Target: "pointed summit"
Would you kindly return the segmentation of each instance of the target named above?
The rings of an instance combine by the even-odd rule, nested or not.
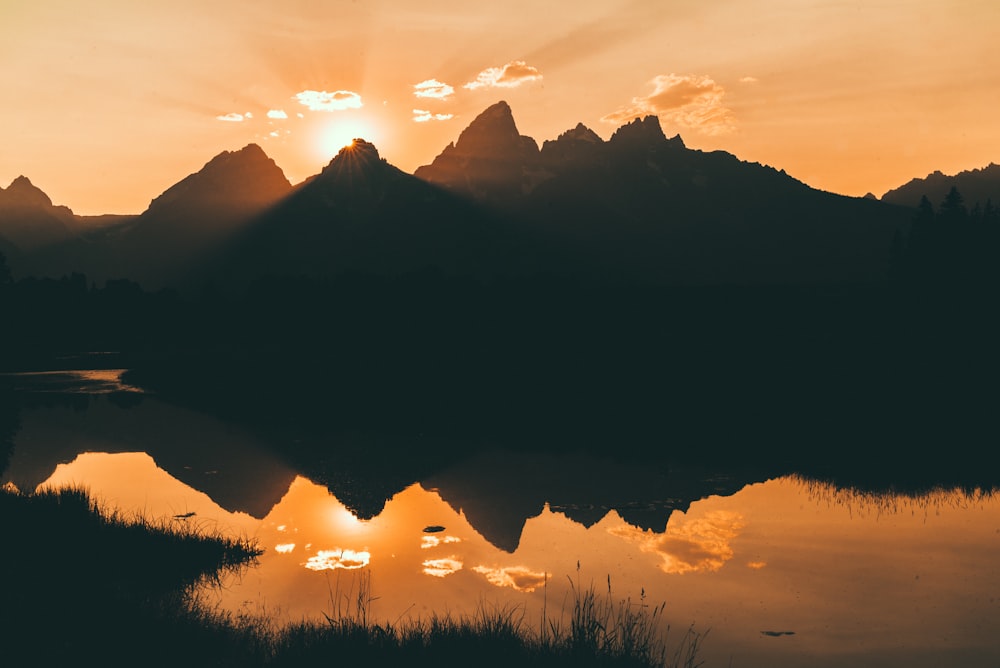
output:
[[[322,173],[338,175],[377,169],[387,164],[380,156],[379,152],[375,145],[361,138],[355,138],[352,143],[340,149],[336,156],[323,168]]]
[[[40,189],[33,185],[27,177],[22,175],[14,179],[6,190],[0,189],[0,206],[24,208],[45,208],[53,206],[51,199]]]
[[[541,151],[541,160],[547,169],[558,171],[577,168],[583,165],[591,165],[598,159],[599,154],[605,143],[603,139],[582,123],[578,123],[574,128],[564,132],[555,140],[546,140],[543,144]]]
[[[28,178],[22,175],[17,177],[6,189],[0,189],[0,238],[4,238],[22,251],[30,251],[64,241],[73,236],[72,227],[76,220],[71,210],[64,206],[54,206],[48,195],[32,184]]]
[[[190,175],[171,187],[151,202],[146,214],[176,214],[175,207],[183,209],[233,206],[242,209],[270,204],[287,194],[291,190],[291,185],[281,170],[272,159],[268,157],[260,146],[252,143],[237,151],[224,151],[213,158],[199,171]]]
[[[503,100],[481,112],[459,136],[457,142],[449,145],[430,164],[419,168],[413,173],[417,177],[460,193],[482,199],[501,200],[523,194],[531,185],[530,173],[538,167],[539,149],[534,139],[519,134],[509,105]]]

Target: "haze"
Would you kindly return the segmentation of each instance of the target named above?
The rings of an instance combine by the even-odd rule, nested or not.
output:
[[[81,214],[138,212],[181,175],[196,171],[216,153],[258,142],[295,183],[315,173],[354,135],[376,143],[383,158],[409,172],[428,162],[485,107],[503,98],[516,110],[520,131],[542,142],[582,122],[606,138],[632,116],[655,113],[669,136],[679,132],[689,148],[728,150],[742,159],[773,165],[817,188],[850,195],[879,194],[937,169],[949,173],[985,166],[1000,156],[1000,52],[995,47],[1000,5],[993,0],[883,2],[787,0],[693,2],[562,0],[542,4],[520,0],[488,4],[432,0],[416,5],[398,0],[375,2],[242,1],[150,3],[55,0],[46,3],[4,2],[0,6],[0,90],[4,149],[0,156],[0,187],[23,173],[59,203]]]

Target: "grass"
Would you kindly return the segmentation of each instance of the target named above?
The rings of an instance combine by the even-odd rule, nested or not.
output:
[[[11,489],[0,490],[0,521],[4,535],[0,556],[4,595],[0,601],[0,656],[13,665],[185,666],[286,667],[355,662],[379,665],[490,666],[598,666],[695,668],[699,645],[705,636],[689,628],[671,649],[663,618],[664,605],[648,606],[643,593],[639,601],[613,599],[609,576],[607,593],[600,595],[593,589],[571,580],[570,596],[554,620],[543,615],[538,629],[528,625],[525,607],[481,602],[474,614],[376,621],[371,611],[376,598],[368,571],[353,576],[346,590],[330,588],[330,610],[323,620],[278,626],[265,614],[236,614],[214,610],[194,594],[200,585],[222,582],[221,573],[246,568],[261,553],[251,541],[223,536],[185,522],[156,522],[103,509],[80,487],[23,494]]]
[[[231,627],[247,629],[256,640],[264,666],[302,666],[325,662],[336,656],[338,663],[365,662],[382,665],[509,667],[580,666],[694,668],[699,665],[698,649],[705,636],[688,627],[675,645],[668,642],[670,630],[663,620],[664,605],[649,606],[643,595],[639,601],[613,599],[609,577],[607,593],[600,596],[592,585],[585,588],[571,581],[570,594],[557,619],[543,619],[537,630],[529,625],[524,606],[480,601],[474,613],[468,615],[432,614],[425,618],[401,618],[391,622],[373,622],[372,605],[377,599],[373,592],[370,573],[363,572],[351,580],[345,592],[338,587],[331,592],[331,611],[322,622],[305,621],[278,628],[273,627],[266,615],[229,616],[219,622]]]

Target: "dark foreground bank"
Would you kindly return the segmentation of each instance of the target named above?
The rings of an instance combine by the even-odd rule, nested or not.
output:
[[[199,666],[302,666],[334,662],[362,662],[375,665],[494,666],[695,666],[701,636],[690,628],[671,637],[660,621],[663,608],[649,608],[644,602],[618,601],[578,587],[571,612],[539,629],[527,628],[520,608],[483,606],[472,618],[435,617],[392,625],[372,622],[368,616],[370,586],[324,623],[276,627],[265,617],[231,616],[208,609],[191,595],[195,586],[216,583],[224,572],[248,568],[260,551],[251,541],[209,534],[183,523],[159,524],[103,511],[80,489],[22,494],[10,488],[0,491],[0,512],[7,546],[0,554],[4,599],[0,612],[0,653],[10,665]]]

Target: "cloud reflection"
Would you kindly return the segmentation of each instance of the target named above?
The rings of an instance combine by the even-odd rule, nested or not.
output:
[[[485,576],[490,583],[498,587],[509,587],[522,592],[531,592],[545,584],[547,574],[543,572],[535,572],[523,566],[507,567],[500,568],[496,567],[476,566],[472,570]]]
[[[421,542],[421,549],[428,549],[444,544],[456,543],[461,542],[460,538],[453,536],[423,536]]]
[[[287,554],[292,552],[295,548],[295,543],[283,543],[275,546],[275,551],[280,554]]]
[[[316,571],[339,569],[353,570],[363,568],[369,564],[371,555],[366,551],[356,551],[348,549],[335,549],[333,550],[321,550],[314,556],[309,558],[304,565],[308,569]]]
[[[669,574],[680,574],[696,572],[716,572],[734,556],[730,543],[746,524],[741,514],[729,511],[717,511],[700,518],[683,520],[677,523],[671,523],[663,534],[658,534],[628,525],[608,529],[611,534],[637,544],[643,552],[658,554],[663,559],[658,568]]]
[[[445,558],[425,560],[422,564],[424,574],[442,578],[458,571],[462,569],[464,564],[454,556]]]

